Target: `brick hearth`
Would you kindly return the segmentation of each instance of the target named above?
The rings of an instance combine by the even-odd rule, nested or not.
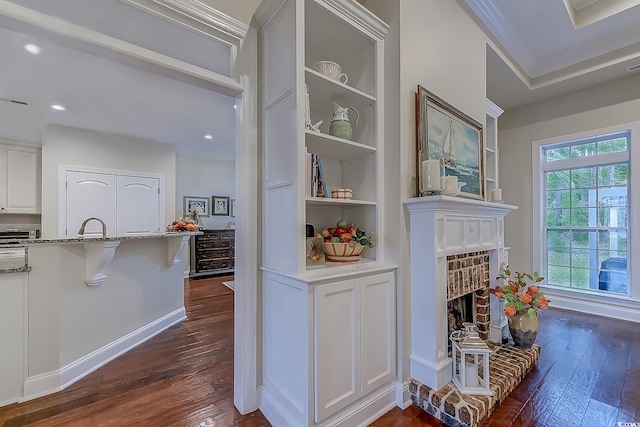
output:
[[[439,419],[450,427],[474,427],[482,425],[488,418],[499,404],[507,397],[538,362],[540,347],[535,345],[529,350],[523,350],[515,347],[500,345],[489,342],[492,351],[489,364],[490,374],[490,386],[493,396],[468,395],[461,394],[453,383],[449,383],[437,391],[413,379],[410,380],[409,387],[410,396],[414,404]]]

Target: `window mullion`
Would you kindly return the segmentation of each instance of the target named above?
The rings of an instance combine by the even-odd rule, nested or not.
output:
[[[543,172],[558,170],[599,166],[610,164],[627,162],[629,159],[629,152],[616,152],[606,154],[584,157],[566,159],[549,162],[543,159],[541,163],[541,168]]]

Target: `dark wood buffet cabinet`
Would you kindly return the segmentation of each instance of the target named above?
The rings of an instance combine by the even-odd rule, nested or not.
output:
[[[191,264],[190,271],[190,277],[196,278],[201,276],[225,274],[233,274],[235,265],[234,261],[235,247],[235,229],[204,229],[202,235],[192,236],[190,243],[191,248],[190,259]]]

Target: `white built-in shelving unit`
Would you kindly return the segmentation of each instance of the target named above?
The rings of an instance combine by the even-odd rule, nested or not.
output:
[[[504,111],[490,100],[486,98],[486,122],[484,150],[485,178],[485,200],[491,201],[491,190],[499,188],[498,151],[498,143],[497,139],[498,135],[498,118]]]
[[[263,173],[263,204],[264,208],[262,308],[263,316],[263,384],[261,408],[274,425],[324,425],[340,419],[344,426],[361,424],[395,400],[395,267],[384,263],[385,243],[380,225],[384,212],[384,164],[380,156],[384,143],[384,40],[388,27],[355,0],[264,0],[256,13],[260,26],[262,73],[262,112],[264,156]],[[366,248],[359,263],[312,261],[307,258],[306,224],[312,224],[317,232],[334,225],[339,218],[352,223],[374,236],[375,248]],[[328,192],[338,188],[351,188],[354,197],[349,200],[305,196],[306,152],[320,156]],[[328,135],[335,102],[342,107],[354,107],[360,115],[356,126],[356,113],[349,113],[354,135],[350,140]],[[313,65],[319,61],[335,61],[349,77],[346,84],[317,72]],[[317,131],[305,128],[306,91],[308,91],[311,123],[323,122]]]

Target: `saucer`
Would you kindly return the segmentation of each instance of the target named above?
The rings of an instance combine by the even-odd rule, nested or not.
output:
[[[334,256],[326,254],[325,253],[325,257],[330,261],[337,262],[346,262],[346,263],[359,261],[362,257],[360,255],[348,256]]]

